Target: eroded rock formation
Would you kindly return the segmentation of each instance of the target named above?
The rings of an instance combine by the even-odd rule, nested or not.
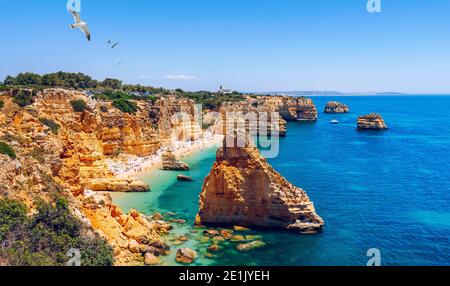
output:
[[[163,168],[164,170],[181,171],[185,171],[189,170],[189,168],[188,164],[178,161],[173,153],[169,151],[167,151],[162,154]]]
[[[325,108],[325,113],[348,113],[350,110],[348,106],[342,103],[338,102],[328,102]]]
[[[260,155],[258,150],[247,137],[246,147],[240,148],[222,148],[218,150],[216,161],[209,175],[205,180],[200,199],[200,209],[195,222],[200,225],[222,225],[227,226],[240,225],[248,227],[253,227],[273,229],[283,229],[290,230],[305,234],[320,232],[325,222],[316,214],[315,209],[306,192],[290,183],[270,166]]]
[[[157,103],[145,102],[137,102],[140,111],[133,115],[123,113],[115,108],[108,102],[95,101],[80,92],[60,89],[46,89],[36,93],[32,104],[24,108],[14,103],[9,92],[0,92],[0,99],[5,103],[0,115],[0,140],[11,146],[17,155],[17,160],[0,154],[0,198],[5,197],[22,201],[33,212],[37,200],[52,202],[54,193],[63,194],[68,200],[73,214],[85,223],[87,227],[103,236],[114,249],[115,261],[116,265],[144,264],[144,257],[151,264],[158,260],[151,257],[167,254],[168,248],[162,239],[171,228],[170,224],[158,219],[149,219],[135,211],[127,215],[112,203],[109,196],[91,191],[148,191],[148,185],[135,179],[119,179],[114,177],[107,164],[107,157],[116,154],[126,154],[142,156],[154,154],[162,145],[176,137],[178,130],[189,137],[194,137],[199,128],[171,122],[171,116],[179,110],[192,116],[194,101],[180,100],[181,105],[169,98],[162,98]],[[74,100],[84,100],[88,107],[84,112],[74,112],[70,103]]]
[[[84,184],[84,188],[94,191],[118,192],[146,192],[150,190],[150,186],[147,184],[137,179],[132,179],[124,178],[126,179],[116,178],[111,178],[107,179],[103,178],[104,179],[92,179],[88,181]]]
[[[287,125],[286,121],[313,121],[317,120],[318,114],[316,107],[311,99],[302,97],[274,96],[247,96],[244,102],[232,102],[223,104],[219,111],[222,116],[222,121],[219,125],[221,129],[225,129],[226,125],[232,124],[245,126],[246,130],[254,134],[269,135],[286,136],[287,130]],[[226,134],[226,131],[219,130],[222,134]],[[265,126],[264,129],[261,128],[262,122]]]
[[[136,263],[144,263],[147,252],[157,257],[159,256],[166,255],[170,248],[161,239],[161,235],[166,234],[172,229],[172,225],[160,220],[149,220],[135,210],[131,210],[129,214],[123,214],[119,208],[112,204],[111,197],[92,192],[87,192],[80,198],[81,204],[81,209],[91,225],[101,236],[105,237],[113,249],[117,265],[128,265]]]
[[[357,121],[357,126],[358,130],[383,130],[388,129],[388,127],[380,114],[373,113],[368,115],[362,116],[360,116]]]

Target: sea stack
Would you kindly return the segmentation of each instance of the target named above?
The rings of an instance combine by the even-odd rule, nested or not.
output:
[[[167,151],[162,154],[163,168],[164,170],[181,171],[186,171],[190,169],[188,165],[188,164],[178,161],[172,152],[168,151]]]
[[[325,108],[325,113],[349,113],[350,110],[348,106],[342,103],[338,102],[328,102]]]
[[[314,234],[320,232],[324,224],[322,218],[317,215],[314,206],[305,191],[293,185],[273,169],[261,155],[256,147],[252,143],[250,138],[246,136],[245,147],[223,147],[218,150],[216,161],[209,175],[205,180],[200,199],[200,209],[196,219],[196,225],[240,226],[271,229],[281,229],[295,231],[301,234]],[[236,142],[237,135],[226,135],[233,136]]]
[[[368,115],[362,116],[360,116],[357,121],[357,126],[358,130],[383,130],[388,129],[388,127],[380,114],[373,113]]]

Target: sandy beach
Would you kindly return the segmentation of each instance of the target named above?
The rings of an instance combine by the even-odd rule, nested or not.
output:
[[[207,134],[202,138],[195,141],[177,141],[172,143],[171,146],[166,146],[157,151],[155,154],[145,157],[141,157],[129,155],[121,160],[108,159],[107,162],[109,168],[114,175],[119,178],[139,177],[141,175],[156,169],[162,168],[162,156],[163,152],[170,150],[179,160],[186,156],[191,155],[216,146],[220,147],[223,142],[223,135],[217,135]]]

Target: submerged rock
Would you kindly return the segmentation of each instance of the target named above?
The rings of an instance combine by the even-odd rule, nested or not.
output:
[[[254,241],[247,243],[238,244],[236,247],[237,250],[240,251],[249,251],[254,249],[263,247],[267,244],[260,240],[255,240],[257,241]]]
[[[193,178],[185,175],[178,175],[177,178],[178,181],[185,181],[189,182],[193,181]]]
[[[212,241],[216,243],[225,241],[225,238],[221,236],[216,236],[212,238]]]
[[[232,242],[238,242],[245,241],[245,237],[241,235],[233,235],[231,239]]]
[[[348,113],[350,110],[348,106],[342,103],[338,102],[328,102],[325,108],[325,113]]]
[[[179,224],[185,224],[186,222],[186,220],[180,219],[173,219],[168,221]]]
[[[151,266],[156,265],[160,265],[161,263],[161,262],[160,258],[149,252],[144,255],[144,263],[147,265]]]
[[[221,249],[219,245],[217,244],[213,244],[209,246],[207,250],[208,250],[208,252],[216,253],[220,251]]]
[[[388,129],[388,127],[380,114],[372,113],[372,114],[361,116],[357,119],[358,130],[383,130]]]
[[[218,230],[206,230],[203,232],[204,236],[212,237],[217,236],[221,235],[220,234]]]
[[[163,168],[165,170],[181,171],[185,171],[189,170],[189,166],[185,163],[178,161],[173,153],[169,151],[167,151],[162,154]]]
[[[178,249],[176,256],[176,260],[178,263],[185,264],[191,264],[197,259],[197,255],[196,251],[193,250],[188,248],[180,248],[182,249]]]
[[[245,238],[247,241],[251,241],[260,240],[262,239],[262,236],[258,235],[246,235]]]
[[[243,232],[250,231],[250,229],[245,227],[239,226],[233,226],[234,230],[239,232]]]
[[[322,230],[324,222],[316,213],[315,209],[306,192],[290,183],[270,166],[260,155],[258,150],[247,136],[245,148],[222,148],[218,150],[216,161],[204,184],[200,199],[200,209],[196,219],[196,224],[213,225],[238,225],[242,226],[272,229],[284,229],[306,234],[316,233]],[[233,138],[237,140],[236,133]]]
[[[223,229],[220,230],[220,235],[226,240],[230,240],[233,236],[233,230]]]

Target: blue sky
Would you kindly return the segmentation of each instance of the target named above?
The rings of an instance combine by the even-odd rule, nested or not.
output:
[[[42,73],[58,71],[84,72],[98,79],[109,77],[120,78],[126,82],[193,90],[216,90],[220,84],[231,89],[246,91],[329,90],[349,91],[393,91],[415,93],[450,93],[450,0],[382,0],[382,13],[371,14],[366,11],[367,0],[129,0],[82,0],[82,17],[89,23],[92,34],[92,42],[88,44],[80,31],[68,28],[73,19],[66,9],[66,0],[0,0],[0,23],[2,28],[2,41],[0,45],[0,78],[23,71]],[[108,39],[121,42],[116,49],[110,49],[106,43]]]

